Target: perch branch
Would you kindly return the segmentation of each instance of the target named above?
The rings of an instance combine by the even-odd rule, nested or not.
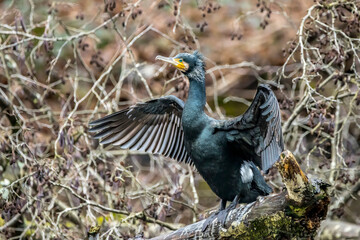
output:
[[[320,221],[325,218],[328,209],[329,197],[326,190],[329,185],[317,180],[309,181],[308,177],[304,174],[292,153],[288,151],[284,151],[281,155],[281,158],[277,165],[286,189],[283,192],[269,196],[260,198],[255,202],[240,207],[230,212],[226,220],[225,227],[221,227],[218,221],[214,220],[208,228],[203,233],[201,230],[205,220],[200,221],[164,235],[151,239],[155,240],[180,239],[277,239],[282,238],[289,239],[300,236],[306,238],[314,237],[316,231],[320,226]]]

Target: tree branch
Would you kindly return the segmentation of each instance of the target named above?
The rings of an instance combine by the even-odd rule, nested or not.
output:
[[[332,240],[351,239],[360,239],[360,226],[355,224],[339,221],[325,220],[321,225],[321,227],[318,233],[317,238],[321,240]]]
[[[235,239],[239,238],[244,239],[289,239],[296,237],[313,238],[320,225],[320,221],[326,216],[330,199],[327,191],[328,185],[319,180],[309,181],[308,177],[303,173],[292,153],[288,151],[284,151],[281,155],[281,159],[277,164],[280,173],[285,186],[284,191],[278,194],[260,198],[255,202],[240,207],[230,212],[226,220],[225,228],[222,228],[217,220],[212,223],[205,232],[201,230],[205,220],[198,222],[164,235],[152,239],[154,240],[181,239]]]

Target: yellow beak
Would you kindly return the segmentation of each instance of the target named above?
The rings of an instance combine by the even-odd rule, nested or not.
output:
[[[180,62],[180,59],[178,59],[170,57],[166,57],[158,55],[158,56],[154,59],[159,60],[169,63],[173,65],[177,68],[182,71],[186,71],[187,69],[187,64],[184,64],[184,62]]]

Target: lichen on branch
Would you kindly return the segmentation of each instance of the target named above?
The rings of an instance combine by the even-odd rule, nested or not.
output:
[[[244,205],[230,212],[226,221],[225,228],[221,227],[218,221],[214,221],[208,229],[204,232],[200,231],[205,220],[187,226],[169,234],[153,238],[153,240],[168,239],[245,239],[279,239],[283,238],[288,239],[296,237],[312,238],[315,234],[320,225],[321,220],[325,218],[330,200],[328,192],[326,191],[329,185],[319,180],[310,181],[301,169],[294,156],[290,151],[284,151],[281,155],[280,160],[276,165],[281,175],[285,188],[281,193],[259,198],[256,202]]]

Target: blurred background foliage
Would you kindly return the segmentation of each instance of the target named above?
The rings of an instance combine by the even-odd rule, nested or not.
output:
[[[105,239],[125,239],[136,236],[151,237],[203,218],[220,202],[194,168],[157,156],[101,146],[87,133],[88,122],[138,102],[165,95],[173,94],[185,100],[189,83],[178,71],[154,60],[156,55],[173,56],[180,52],[199,50],[206,59],[207,111],[210,116],[220,119],[236,116],[244,112],[254,96],[258,83],[272,84],[281,106],[286,148],[294,152],[304,169],[309,175],[326,180],[332,185],[334,194],[328,218],[359,224],[359,162],[360,150],[359,107],[360,99],[359,56],[360,42],[359,1],[267,0],[218,0],[152,0],[92,0],[70,1],[34,0],[1,0],[0,5],[0,201],[0,235],[5,239],[79,239],[86,237],[91,227],[100,225],[99,234]],[[272,169],[266,178],[276,192],[281,191],[282,185],[276,169]]]

